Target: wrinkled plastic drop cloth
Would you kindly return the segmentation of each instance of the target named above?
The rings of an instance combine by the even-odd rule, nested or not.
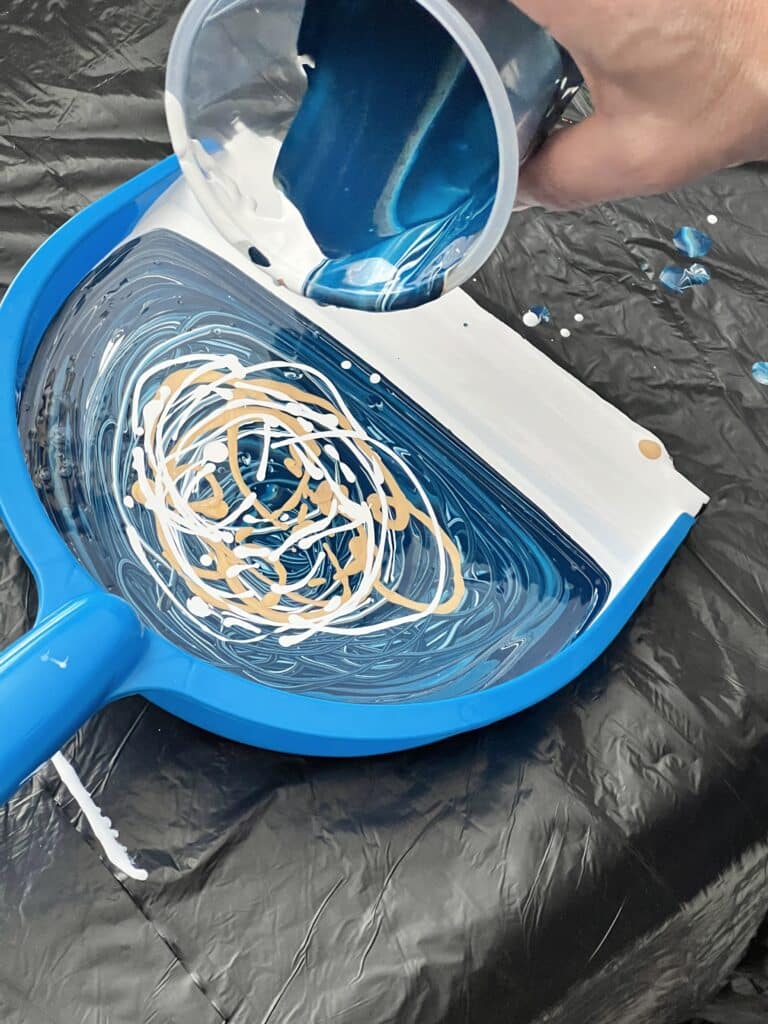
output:
[[[150,878],[143,884],[117,878],[49,765],[0,812],[0,1019],[5,1024],[460,1024],[670,1024],[690,1020],[712,1024],[763,1024],[768,1008],[768,876],[768,390],[751,378],[751,365],[768,357],[768,168],[753,167],[729,172],[672,197],[607,205],[581,215],[545,215],[536,209],[516,217],[503,244],[471,287],[473,295],[600,394],[663,438],[682,472],[713,497],[689,540],[624,634],[582,679],[538,708],[487,730],[421,751],[354,763],[281,756],[233,744],[197,730],[139,700],[121,702],[91,721],[65,751]],[[68,216],[168,152],[161,101],[163,64],[181,4],[12,0],[0,13],[0,281],[6,286],[24,258]],[[712,235],[711,283],[680,296],[664,291],[656,280],[663,267],[681,260],[671,237],[688,224]],[[32,620],[35,590],[6,536],[0,538],[0,638],[9,643]],[[552,309],[552,323],[522,329],[521,313],[541,303]]]

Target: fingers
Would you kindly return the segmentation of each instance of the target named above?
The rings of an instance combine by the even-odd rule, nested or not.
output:
[[[682,184],[695,173],[695,161],[686,159],[678,138],[665,139],[667,131],[640,118],[618,121],[598,113],[580,124],[556,132],[521,170],[518,202],[523,205],[540,205],[553,209],[572,209],[592,205],[602,201],[662,192]],[[701,168],[702,174],[709,168]]]

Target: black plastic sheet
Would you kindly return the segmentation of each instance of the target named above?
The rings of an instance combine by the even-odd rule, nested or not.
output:
[[[768,904],[768,392],[750,377],[751,363],[768,357],[768,168],[737,169],[671,197],[608,205],[574,216],[531,211],[516,217],[504,242],[471,288],[473,295],[603,396],[663,438],[681,470],[713,497],[693,534],[622,637],[581,680],[536,709],[479,733],[409,754],[352,763],[279,756],[214,738],[136,699],[115,705],[89,723],[66,751],[150,878],[142,884],[117,878],[49,765],[0,812],[0,1019],[6,1024],[220,1024],[359,1023],[672,1024],[694,1018],[712,1024],[759,1024],[768,1014],[768,931],[760,929]],[[13,0],[0,10],[0,281],[4,287],[26,257],[61,221],[168,152],[161,99],[164,60],[181,4]],[[663,266],[679,259],[670,238],[683,223],[705,228],[714,238],[711,285],[677,298],[655,280]],[[0,540],[0,638],[9,643],[32,619],[35,597],[24,567],[4,534]],[[552,308],[554,324],[525,332],[519,315],[539,302]]]

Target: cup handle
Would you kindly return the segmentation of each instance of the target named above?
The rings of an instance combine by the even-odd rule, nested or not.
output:
[[[139,658],[145,645],[142,627],[135,613],[126,602],[103,591],[94,590],[67,603],[54,613],[39,620],[32,630],[0,655],[0,804],[5,803],[27,777],[59,749],[91,715],[108,703],[111,695]]]

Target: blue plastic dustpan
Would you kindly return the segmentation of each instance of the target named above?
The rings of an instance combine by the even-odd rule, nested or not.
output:
[[[20,272],[0,307],[0,514],[36,577],[40,609],[34,629],[0,657],[0,716],[6,725],[0,737],[0,799],[5,800],[95,712],[121,697],[139,694],[195,725],[238,741],[290,753],[335,756],[372,755],[414,747],[483,726],[535,704],[575,678],[605,649],[629,618],[692,525],[691,509],[701,503],[698,492],[672,516],[664,512],[665,528],[650,547],[642,540],[636,562],[577,631],[541,656],[529,670],[447,698],[438,688],[424,699],[349,701],[304,686],[301,692],[259,681],[258,655],[250,672],[230,672],[180,647],[146,626],[147,616],[120,597],[103,589],[78,561],[52,522],[30,477],[17,430],[18,399],[39,345],[63,304],[86,275],[129,235],[144,214],[179,177],[176,160],[168,159],[82,212],[48,240]],[[393,402],[406,401],[393,391]],[[573,381],[563,386],[581,388]]]

